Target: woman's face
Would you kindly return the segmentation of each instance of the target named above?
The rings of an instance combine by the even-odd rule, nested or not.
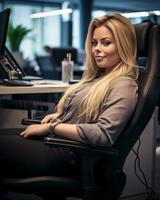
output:
[[[110,70],[117,66],[117,65],[121,60],[120,56],[119,56],[117,48],[114,37],[111,31],[106,27],[102,25],[103,26],[97,27],[94,31],[92,41],[92,54],[98,67],[103,69]]]

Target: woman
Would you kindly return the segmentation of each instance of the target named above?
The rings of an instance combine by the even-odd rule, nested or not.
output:
[[[28,126],[24,131],[20,133],[21,137],[17,136],[17,139],[9,140],[4,136],[1,147],[1,152],[7,152],[9,147],[5,147],[9,143],[11,152],[9,157],[6,161],[6,153],[2,156],[3,162],[13,166],[15,171],[19,174],[32,175],[55,174],[68,172],[67,167],[64,168],[64,162],[69,168],[72,157],[69,149],[55,148],[50,149],[39,140],[23,139],[26,138],[30,138],[30,136],[46,136],[50,133],[56,136],[87,143],[94,146],[112,146],[115,142],[125,126],[133,112],[137,103],[138,91],[136,80],[138,76],[138,71],[136,65],[136,40],[135,31],[133,26],[128,19],[118,14],[108,14],[99,18],[95,18],[90,24],[86,41],[86,68],[82,80],[68,89],[58,104],[56,113],[48,115],[42,119],[42,124]],[[13,158],[18,150],[22,152],[16,160],[18,163],[13,162]],[[30,165],[30,169],[26,168]]]
[[[58,106],[58,113],[47,116],[42,120],[42,125],[33,125],[29,127],[23,132],[22,131],[21,136],[26,137],[33,135],[47,135],[49,131],[55,133],[55,135],[66,138],[83,142],[87,142],[93,145],[105,145],[110,146],[113,144],[124,127],[134,109],[137,99],[137,86],[135,81],[137,77],[137,70],[135,61],[136,55],[136,47],[135,49],[136,40],[133,27],[128,20],[120,15],[114,14],[110,14],[92,21],[90,25],[86,43],[87,58],[85,74],[80,82],[69,89],[61,100]],[[49,124],[50,120],[55,118],[60,119],[56,125]],[[71,102],[67,102],[72,98]]]

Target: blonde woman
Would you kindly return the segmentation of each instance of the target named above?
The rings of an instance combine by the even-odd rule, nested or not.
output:
[[[138,89],[136,81],[138,76],[138,72],[136,62],[136,37],[134,28],[128,19],[119,14],[115,14],[111,13],[101,17],[93,19],[90,24],[86,41],[86,68],[82,80],[68,89],[57,106],[57,112],[46,116],[40,125],[29,125],[24,131],[20,133],[20,137],[16,139],[20,141],[15,147],[13,144],[11,150],[13,154],[19,150],[22,154],[19,159],[21,166],[25,166],[25,163],[30,163],[30,170],[23,167],[19,170],[15,167],[18,171],[18,173],[26,174],[55,174],[64,172],[65,169],[68,174],[67,166],[64,170],[64,162],[68,167],[72,156],[67,149],[60,148],[62,149],[53,148],[51,149],[39,140],[23,139],[26,138],[30,138],[30,136],[47,136],[49,133],[56,136],[87,143],[93,146],[112,146],[115,142],[131,116],[136,106],[138,94]],[[9,142],[11,143],[15,143],[15,139]],[[4,144],[0,148],[6,148]],[[6,140],[7,145],[8,147],[8,140]]]
[[[137,101],[137,86],[136,81],[138,74],[136,66],[136,38],[134,28],[128,19],[118,14],[109,14],[102,17],[94,19],[90,24],[86,41],[86,51],[87,55],[86,62],[86,69],[82,80],[77,84],[68,89],[58,105],[57,114],[46,116],[42,121],[42,125],[32,125],[23,132],[22,131],[21,136],[26,137],[33,135],[47,135],[49,131],[54,133],[57,136],[88,143],[95,146],[100,145],[109,146],[113,145],[126,124],[134,109]],[[58,118],[57,122],[54,126],[55,119],[53,125],[48,123],[54,118]]]

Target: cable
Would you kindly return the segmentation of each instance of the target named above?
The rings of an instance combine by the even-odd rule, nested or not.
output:
[[[146,178],[142,170],[141,171],[140,160],[138,154],[139,148],[141,143],[139,142],[137,149],[137,153],[133,148],[132,150],[136,156],[134,164],[134,170],[136,175],[138,179],[146,188],[147,196],[149,197],[150,196],[149,192],[148,185]],[[137,167],[138,164],[138,168],[141,173],[143,177],[144,181],[142,180],[138,174]]]
[[[142,185],[143,184],[146,188],[146,192],[144,193],[134,194],[126,196],[123,196],[118,199],[125,199],[132,198],[137,196],[141,196],[147,194],[147,199],[145,200],[154,200],[155,194],[154,190],[150,187],[149,186],[145,175],[141,168],[141,164],[139,154],[139,150],[141,145],[141,141],[142,140],[138,139],[138,146],[136,150],[132,149],[133,152],[136,156],[134,163],[134,171],[136,176]],[[138,173],[138,169],[139,170],[143,178],[143,181],[142,179]]]
[[[135,194],[121,197],[118,199],[125,199],[132,198],[138,196],[144,195],[147,194],[147,199],[145,200],[154,200],[155,194],[154,190],[150,187],[149,186],[145,175],[141,168],[141,164],[139,154],[139,150],[141,145],[141,141],[142,140],[138,139],[138,145],[136,150],[132,149],[133,152],[136,156],[134,163],[134,171],[136,176],[142,185],[143,184],[146,188],[146,193]],[[141,174],[143,178],[143,181],[142,179],[138,173],[138,169]]]
[[[137,197],[141,196],[146,194],[146,192],[142,193],[135,194],[124,196],[119,197],[119,199],[125,199]]]
[[[149,187],[146,177],[144,173],[141,168],[141,164],[139,155],[139,151],[141,143],[140,139],[138,139],[138,146],[136,150],[136,152],[133,148],[132,150],[133,152],[136,156],[134,164],[134,169],[136,176],[141,183],[146,187],[147,197],[147,199],[145,200],[150,200],[154,199],[155,193],[152,188]],[[138,174],[137,170],[137,166],[138,164],[138,169],[140,172],[143,178],[143,181],[142,179]]]

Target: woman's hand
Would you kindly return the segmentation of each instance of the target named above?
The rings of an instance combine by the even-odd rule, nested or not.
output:
[[[41,121],[42,124],[48,123],[53,119],[57,118],[59,115],[59,113],[53,113],[55,114],[50,114],[45,116]]]
[[[35,125],[31,125],[27,127],[24,131],[20,133],[20,137],[21,136],[25,138],[29,137],[30,136],[46,136],[48,135],[49,125],[47,124],[33,124]]]

